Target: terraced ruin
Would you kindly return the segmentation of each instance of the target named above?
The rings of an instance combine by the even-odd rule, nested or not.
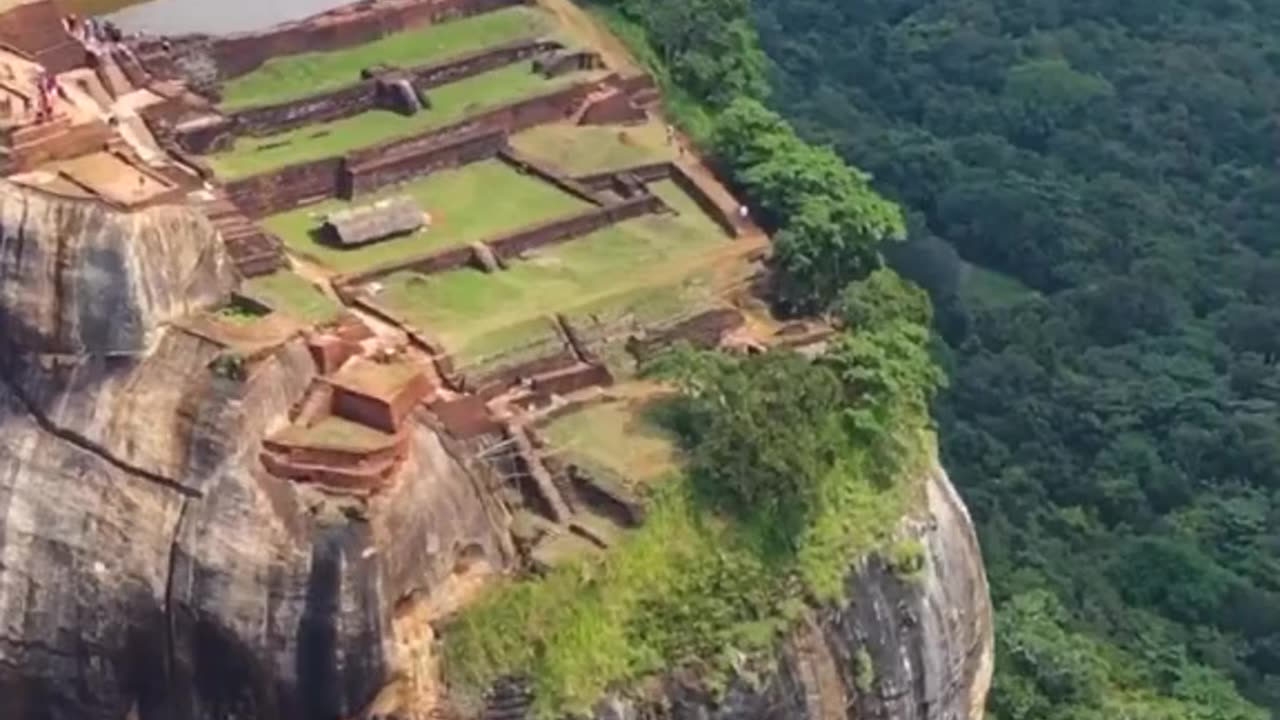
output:
[[[53,596],[55,587],[77,587],[64,612],[15,605],[18,644],[0,631],[0,716],[10,698],[39,697],[100,717],[440,717],[465,701],[440,663],[466,669],[435,639],[439,628],[465,649],[480,589],[557,588],[555,578],[636,557],[624,542],[664,548],[685,459],[653,411],[674,390],[643,377],[643,362],[676,342],[740,353],[823,346],[835,331],[820,321],[779,322],[762,299],[771,242],[689,142],[668,124],[657,84],[592,17],[566,0],[364,0],[311,17],[237,35],[127,36],[71,16],[54,0],[0,4],[0,190],[0,522],[0,545],[28,556],[0,564],[0,599]],[[474,717],[526,717],[530,693],[485,676]],[[66,660],[91,647],[92,682],[64,684]],[[714,537],[683,528],[691,553],[717,554]],[[896,522],[907,494],[886,490],[884,516]],[[494,633],[518,632],[518,622],[494,621]]]

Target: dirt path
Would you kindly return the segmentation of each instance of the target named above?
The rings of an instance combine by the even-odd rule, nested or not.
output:
[[[573,34],[589,46],[599,51],[609,67],[625,75],[642,71],[641,66],[635,60],[625,46],[585,11],[569,0],[538,0],[538,4],[553,14]]]

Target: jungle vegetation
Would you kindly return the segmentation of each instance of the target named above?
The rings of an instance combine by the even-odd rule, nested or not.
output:
[[[1231,720],[1280,716],[1280,218],[1275,126],[1280,95],[1280,4],[1272,0],[653,0],[612,0],[605,12],[652,46],[650,61],[669,86],[679,118],[694,135],[712,138],[721,165],[778,231],[782,305],[809,311],[827,308],[846,273],[863,274],[878,258],[857,240],[866,232],[908,240],[881,248],[895,268],[927,289],[935,306],[936,353],[951,381],[934,406],[944,459],[977,519],[997,606],[998,668],[989,710],[1000,720],[1045,720],[1108,717]],[[786,175],[753,168],[756,149],[716,141],[712,114],[745,129],[794,124],[806,159]],[[849,181],[820,180],[834,153],[855,168]],[[817,203],[792,204],[787,191],[813,181],[824,189]],[[877,191],[898,202],[906,215],[901,232],[886,205],[863,202]],[[764,141],[774,151],[791,153],[792,140]],[[850,197],[857,220],[841,218]]]

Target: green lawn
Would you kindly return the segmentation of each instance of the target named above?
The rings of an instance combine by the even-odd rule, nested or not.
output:
[[[500,161],[491,160],[433,174],[408,184],[358,199],[353,203],[334,200],[269,217],[263,223],[267,229],[282,238],[290,250],[340,272],[358,272],[382,263],[400,260],[437,249],[478,241],[528,224],[567,215],[588,208],[587,203],[533,177],[522,175]],[[402,194],[412,196],[433,218],[433,225],[426,231],[353,249],[342,249],[318,242],[311,234],[329,213],[357,205],[364,205],[382,197]]]
[[[675,159],[675,149],[667,144],[665,125],[657,120],[638,126],[574,126],[567,124],[544,125],[519,133],[512,138],[512,145],[522,152],[559,168],[570,175],[583,175]]]
[[[507,271],[491,274],[469,269],[425,277],[407,271],[387,277],[381,301],[418,327],[440,338],[451,349],[464,348],[477,337],[538,317],[603,302],[606,296],[617,296],[654,282],[637,272],[699,252],[727,239],[723,232],[705,216],[688,207],[693,203],[671,183],[661,183],[657,191],[686,212],[680,216],[653,216],[632,220],[532,255],[528,260],[515,262]],[[681,277],[671,277],[658,284],[667,285],[679,281]]]
[[[590,73],[573,73],[549,80],[533,72],[529,63],[518,63],[436,88],[429,93],[432,107],[413,116],[378,110],[333,122],[317,124],[266,137],[239,137],[231,149],[205,157],[216,174],[224,180],[248,176],[290,165],[340,155],[396,138],[411,135],[444,126],[491,108],[551,92],[584,79]]]
[[[523,38],[540,35],[552,27],[551,19],[542,11],[527,7],[515,7],[398,33],[364,45],[331,52],[311,53],[273,58],[251,73],[231,80],[223,86],[220,108],[226,111],[282,102],[337,89],[359,81],[362,69],[382,63],[406,67],[427,64]]]
[[[286,270],[281,270],[270,275],[248,279],[243,288],[244,294],[259,300],[276,310],[285,313],[305,322],[316,324],[333,319],[342,309],[338,303],[302,278],[295,274]]]
[[[670,433],[657,426],[647,415],[651,405],[642,401],[615,401],[595,404],[555,420],[542,429],[557,451],[573,456],[581,456],[591,463],[601,465],[612,470],[632,482],[641,483],[659,478],[677,469],[678,450]]]

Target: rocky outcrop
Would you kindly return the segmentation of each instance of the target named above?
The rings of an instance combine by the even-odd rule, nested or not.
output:
[[[206,220],[186,209],[160,208],[129,215],[0,185],[0,478],[0,717],[6,720],[137,719],[309,720],[353,715],[371,699],[394,672],[390,625],[396,603],[447,583],[460,563],[506,565],[505,520],[476,475],[425,425],[416,429],[404,480],[372,501],[334,500],[263,474],[256,462],[261,437],[280,425],[313,376],[312,360],[300,342],[285,345],[257,364],[243,383],[221,378],[207,368],[222,348],[170,325],[169,321],[222,301],[237,281],[221,243]]]
[[[981,720],[993,668],[992,612],[979,547],[968,513],[944,472],[938,468],[926,484],[927,502],[923,517],[907,522],[906,536],[918,538],[924,548],[924,568],[903,578],[878,557],[867,558],[847,578],[847,603],[811,614],[783,641],[777,655],[759,667],[746,668],[722,696],[714,697],[695,681],[674,673],[635,693],[612,696],[598,706],[596,720],[864,720]]]
[[[394,678],[431,690],[431,657],[402,668],[407,639],[429,648],[429,608],[448,605],[460,577],[472,582],[476,568],[499,570],[511,563],[507,519],[490,480],[419,417],[401,480],[372,499],[334,499],[263,473],[257,462],[262,438],[279,428],[314,376],[314,365],[301,341],[288,342],[254,364],[243,382],[220,377],[208,368],[223,348],[181,330],[173,320],[221,302],[238,281],[210,223],[190,210],[160,207],[127,216],[90,204],[38,195],[0,183],[0,719],[13,720],[320,720],[357,715]],[[646,691],[614,697],[600,706],[599,719],[891,718],[895,720],[961,720],[979,717],[991,669],[991,619],[980,556],[966,512],[941,471],[928,484],[927,509],[905,526],[926,548],[923,571],[904,578],[873,557],[849,575],[848,604],[816,612],[783,643],[776,660],[737,681],[717,700],[674,675]],[[397,628],[417,624],[422,642]]]

